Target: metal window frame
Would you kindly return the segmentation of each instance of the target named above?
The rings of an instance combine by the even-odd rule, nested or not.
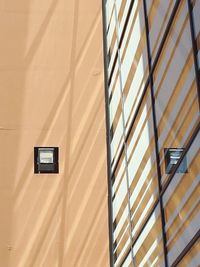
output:
[[[59,172],[59,147],[34,147],[34,174],[58,174]],[[40,150],[44,150],[43,149],[48,151],[48,149],[52,151],[53,151],[53,163],[41,163],[39,162],[39,158]],[[49,166],[53,169],[45,169],[47,170],[42,169],[42,166]]]
[[[108,82],[108,68],[107,47],[107,43],[106,22],[106,0],[102,0],[102,6],[103,36],[103,41],[104,61],[104,84],[105,88],[104,92],[105,96],[105,104],[106,124],[106,134],[107,154],[107,174],[108,194],[108,217],[109,237],[110,267],[114,267],[114,262],[113,235],[113,215],[112,196],[111,171],[111,150],[110,146],[111,140],[110,133],[110,129],[109,108],[109,98],[108,87],[109,89]]]

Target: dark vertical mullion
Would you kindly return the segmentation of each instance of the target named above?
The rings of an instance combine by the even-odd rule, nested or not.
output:
[[[152,111],[153,121],[154,135],[155,145],[156,161],[157,173],[159,192],[159,203],[161,216],[162,230],[163,247],[164,257],[165,266],[168,267],[167,250],[167,246],[166,244],[167,242],[165,230],[165,217],[163,203],[162,196],[161,198],[160,194],[162,190],[161,177],[162,179],[160,164],[159,146],[158,143],[158,134],[156,116],[155,103],[154,88],[154,84],[152,68],[152,64],[151,53],[149,35],[149,27],[148,16],[147,11],[146,0],[143,0],[144,15],[145,23],[146,38],[147,46],[148,63],[150,79],[150,87],[151,97]]]
[[[200,110],[200,87],[199,70],[198,61],[197,57],[198,53],[197,43],[195,37],[195,29],[194,25],[193,10],[193,5],[191,1],[192,0],[187,0],[189,13],[190,28],[191,32],[192,45],[193,53],[194,62],[195,72],[196,79],[197,91],[198,96],[199,108]]]
[[[107,150],[107,162],[108,192],[108,214],[109,234],[109,241],[110,261],[110,267],[114,267],[114,255],[113,244],[114,240],[113,235],[113,216],[112,195],[112,190],[111,175],[112,177],[111,170],[111,150],[110,145],[111,141],[110,132],[110,128],[109,107],[109,102],[108,81],[108,65],[107,50],[107,46],[106,25],[106,8],[105,10],[106,1],[102,0],[102,11],[103,31],[103,39],[104,59],[104,72],[105,92],[105,103],[106,123],[106,130]]]

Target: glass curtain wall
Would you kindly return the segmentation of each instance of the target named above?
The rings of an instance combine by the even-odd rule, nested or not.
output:
[[[119,267],[140,266],[199,266],[200,260],[199,248],[200,222],[200,89],[200,0],[181,0],[177,1],[155,0],[103,0],[105,87],[107,122],[108,177],[109,191],[110,259],[111,266]]]

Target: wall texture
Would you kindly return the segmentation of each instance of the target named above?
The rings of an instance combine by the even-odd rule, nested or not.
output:
[[[102,39],[101,0],[56,0],[30,1],[24,0],[18,1],[0,0],[0,146],[1,150],[0,157],[0,267],[70,267],[74,266],[89,267],[105,267],[109,265],[107,209],[107,189],[104,105]],[[60,173],[56,175],[37,175],[33,173],[33,146],[60,146]]]

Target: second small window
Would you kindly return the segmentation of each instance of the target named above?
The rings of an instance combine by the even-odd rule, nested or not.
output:
[[[166,148],[164,149],[165,161],[165,168],[166,174],[171,174],[173,169],[181,157],[184,150],[183,148]],[[182,161],[177,170],[176,169],[176,173],[186,173],[187,171],[187,162],[186,155],[182,160]]]

